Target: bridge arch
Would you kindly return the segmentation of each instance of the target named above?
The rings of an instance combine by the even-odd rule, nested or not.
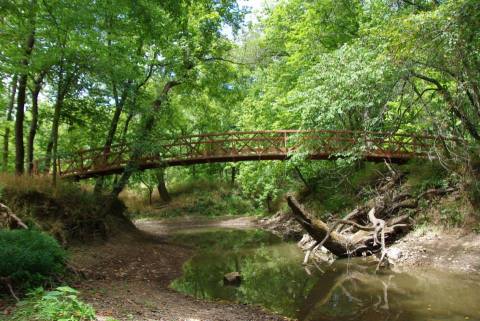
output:
[[[270,130],[266,131],[235,131],[176,137],[172,139],[164,139],[159,141],[159,147],[156,153],[144,155],[137,161],[139,170],[143,170],[165,166],[177,166],[210,163],[227,162],[274,160],[286,160],[299,151],[306,153],[308,158],[314,160],[325,160],[336,159],[346,152],[351,151],[353,146],[362,146],[360,153],[365,160],[372,161],[382,161],[387,160],[394,163],[400,163],[417,158],[432,158],[431,151],[443,140],[450,140],[443,137],[376,132],[339,130]],[[113,145],[107,152],[104,148],[85,149],[56,160],[57,171],[61,177],[79,179],[111,175],[121,173],[130,160],[131,149],[128,144]]]

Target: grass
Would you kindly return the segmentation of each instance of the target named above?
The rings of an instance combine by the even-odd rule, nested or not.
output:
[[[165,204],[158,199],[158,195],[154,195],[154,203],[150,206],[147,200],[130,191],[124,192],[121,196],[128,207],[131,214],[135,219],[146,218],[171,218],[187,216],[216,217],[223,216],[252,215],[259,214],[259,210],[254,207],[253,202],[243,197],[239,190],[227,183],[215,180],[190,180],[173,186],[170,191],[173,200],[169,204]]]
[[[89,189],[77,184],[60,180],[57,186],[53,187],[48,177],[35,177],[0,174],[0,201],[7,205],[28,225],[47,232],[64,244],[74,240],[102,239],[107,237],[107,232],[115,230],[117,224],[128,223],[123,216],[126,207],[121,202],[107,197],[94,195]]]

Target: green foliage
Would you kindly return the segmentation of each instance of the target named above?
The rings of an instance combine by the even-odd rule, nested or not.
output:
[[[132,199],[125,198],[126,203],[133,216],[143,218],[147,217],[164,218],[170,218],[183,216],[187,215],[205,217],[210,217],[244,215],[254,215],[259,213],[253,202],[242,194],[237,187],[230,184],[217,178],[203,179],[202,178],[192,179],[185,178],[184,181],[173,182],[170,186],[170,194],[173,199],[170,203],[161,206],[157,208],[155,203],[151,206],[146,206],[144,202],[139,202]]]
[[[480,234],[480,223],[476,223],[473,227],[472,229],[475,233]]]
[[[5,278],[9,278],[16,287],[24,289],[40,285],[49,280],[56,275],[62,273],[66,257],[66,253],[54,238],[44,233],[33,230],[0,230],[0,277]]]
[[[256,201],[257,206],[264,208],[268,208],[268,203],[274,200],[287,190],[294,181],[288,174],[290,171],[287,164],[282,162],[261,162],[259,163],[254,163],[242,164],[238,177],[238,181],[242,189],[242,194]]]
[[[437,162],[423,161],[411,161],[406,165],[403,166],[403,170],[408,173],[408,179],[407,184],[416,192],[421,192],[431,188],[444,188],[448,187],[452,178],[448,171]]]
[[[440,220],[444,225],[453,227],[457,227],[461,226],[464,221],[464,215],[459,209],[454,206],[447,206],[444,208],[440,209]]]
[[[8,319],[10,321],[22,321],[26,320],[37,321],[91,321],[96,320],[94,309],[90,305],[86,304],[79,300],[77,296],[78,292],[74,289],[67,286],[62,286],[50,291],[46,291],[42,288],[38,288],[30,292],[27,299],[17,304],[17,308],[13,316]]]

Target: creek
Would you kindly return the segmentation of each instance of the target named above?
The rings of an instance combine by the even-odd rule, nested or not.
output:
[[[183,275],[172,282],[171,287],[180,292],[205,300],[222,300],[262,306],[268,310],[303,321],[332,321],[353,320],[368,321],[407,320],[411,321],[438,320],[480,320],[480,277],[476,275],[458,274],[435,271],[416,270],[398,273],[389,270],[375,271],[375,264],[361,258],[338,260],[331,264],[326,263],[310,269],[310,275],[302,265],[303,253],[295,243],[288,243],[269,233],[255,228],[239,229],[196,227],[171,233],[169,237],[172,242],[191,246],[196,249],[196,254],[183,265]],[[223,286],[223,275],[236,270],[241,273],[242,281],[239,287]]]

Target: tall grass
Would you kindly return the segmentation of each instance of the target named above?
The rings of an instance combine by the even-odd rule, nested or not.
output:
[[[110,217],[115,216],[122,218],[126,207],[120,201],[103,196],[95,195],[87,188],[77,183],[60,180],[54,188],[49,177],[18,176],[5,174],[0,174],[0,200],[12,208],[17,215],[30,225],[46,231],[64,243],[77,238],[106,237]]]

